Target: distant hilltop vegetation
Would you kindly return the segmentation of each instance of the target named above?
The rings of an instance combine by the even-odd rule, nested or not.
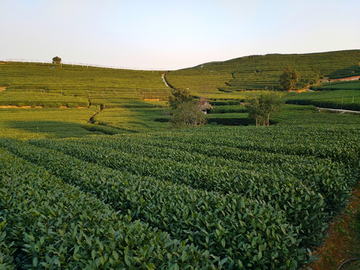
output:
[[[197,92],[200,96],[202,91],[221,91],[228,92],[252,90],[279,90],[279,77],[284,70],[286,66],[289,66],[300,74],[300,79],[296,86],[299,89],[303,88],[315,83],[326,76],[332,79],[360,75],[360,50],[347,50],[345,51],[339,51],[319,53],[299,54],[278,54],[256,55],[249,56],[228,60],[229,61],[204,63],[195,67],[168,72],[166,75],[167,82],[172,86],[176,88],[188,88],[192,93]]]

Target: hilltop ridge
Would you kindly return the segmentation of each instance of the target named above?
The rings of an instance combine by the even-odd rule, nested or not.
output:
[[[168,72],[167,79],[170,84],[177,88],[189,88],[190,91],[200,93],[205,88],[210,91],[217,91],[230,92],[252,90],[278,90],[278,84],[279,76],[287,65],[298,71],[301,77],[296,87],[302,88],[314,83],[319,79],[326,76],[333,78],[345,77],[360,74],[359,61],[360,63],[360,50],[345,50],[343,51],[337,51],[316,53],[296,54],[279,54],[253,55],[236,58],[220,62],[210,62],[201,64],[194,67]]]

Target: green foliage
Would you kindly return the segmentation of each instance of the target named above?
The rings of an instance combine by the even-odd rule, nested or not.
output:
[[[211,104],[215,106],[225,106],[230,105],[228,106],[235,105],[240,105],[240,100],[216,100],[216,99],[213,101],[211,101]],[[245,98],[241,99],[242,103],[245,99],[243,99]]]
[[[113,211],[110,206],[105,204],[93,195],[81,191],[77,188],[66,184],[43,169],[26,162],[1,149],[1,170],[6,174],[2,174],[0,187],[2,192],[1,202],[2,218],[6,219],[5,230],[9,234],[8,241],[13,243],[13,249],[17,249],[13,256],[17,265],[22,269],[35,267],[39,266],[52,269],[59,268],[105,269],[110,267],[115,268],[130,268],[147,269],[151,265],[156,265],[162,268],[168,268],[173,265],[180,267],[185,267],[190,265],[209,268],[213,264],[210,258],[192,245],[186,245],[182,242],[171,239],[168,234],[152,228],[148,224],[137,221],[132,221],[130,217],[119,212]]]
[[[296,247],[300,240],[296,236],[296,229],[286,223],[284,215],[261,202],[244,198],[235,194],[230,194],[224,197],[214,193],[191,189],[181,185],[176,185],[150,178],[137,179],[129,175],[113,172],[97,166],[88,164],[48,150],[27,146],[14,141],[2,140],[1,145],[24,158],[46,167],[71,183],[80,186],[84,191],[93,192],[118,210],[124,210],[128,209],[133,218],[140,218],[149,222],[157,227],[170,232],[176,238],[189,241],[205,248],[212,254],[220,256],[224,262],[228,257],[227,270],[239,264],[238,259],[253,269],[258,265],[268,264],[285,270],[284,259],[304,261],[306,256],[304,248]],[[259,249],[265,254],[258,258]],[[256,236],[251,233],[255,228]],[[254,224],[249,227],[245,224]],[[152,207],[156,205],[160,207]]]
[[[215,124],[234,126],[240,126],[238,125],[244,126],[253,125],[254,123],[253,119],[250,119],[248,113],[230,113],[212,114],[212,112],[210,116],[208,119],[208,123],[212,124],[217,123]]]
[[[174,109],[178,109],[183,103],[186,103],[192,100],[192,98],[189,91],[185,89],[173,89],[172,88],[171,93],[173,95],[169,96],[169,103],[170,107]]]
[[[60,94],[37,92],[28,93],[18,92],[5,92],[0,95],[0,105],[11,105],[20,107],[23,106],[33,106],[31,107],[40,106],[50,108],[58,108],[61,106],[66,106],[70,108],[83,107],[89,107],[89,101],[84,97],[64,96]]]
[[[52,59],[52,63],[55,64],[60,64],[62,60],[60,57],[56,56],[53,58]]]
[[[151,87],[163,85],[160,73],[63,66],[50,70],[51,65],[7,63],[0,65],[0,84],[8,87],[0,95],[14,95],[16,104],[25,105],[29,102],[45,101],[44,106],[58,106],[65,103],[80,105],[83,100],[95,105],[85,109],[1,109],[1,137],[10,136],[27,140],[23,142],[0,138],[0,268],[11,269],[48,268],[95,269],[298,269],[312,260],[311,249],[323,241],[329,220],[343,210],[348,201],[352,187],[359,182],[360,137],[357,116],[320,113],[312,106],[285,105],[282,113],[271,119],[279,125],[266,128],[244,127],[210,127],[150,133],[154,119],[161,117],[163,102],[142,99],[162,94]],[[255,93],[236,92],[248,82],[246,88],[257,89],[278,78],[286,63],[300,71],[303,78],[298,82],[305,84],[304,79],[342,65],[346,66],[357,57],[358,50],[314,55],[281,56],[277,55],[248,57],[221,63],[212,63],[190,70],[170,72],[167,77],[172,84],[177,79],[200,85],[200,89],[190,91],[201,96],[210,89],[218,102],[209,121],[223,124],[246,123],[248,114],[244,106],[238,106],[239,100]],[[337,101],[358,104],[355,90],[288,94],[286,100]],[[288,126],[296,123],[318,123],[322,121],[328,126]],[[56,140],[28,140],[34,138],[72,137],[85,137]],[[217,91],[217,82],[225,82],[224,90],[232,92]],[[314,64],[313,75],[305,64],[311,60]],[[329,63],[315,62],[326,55]],[[86,136],[101,133],[114,136]],[[215,67],[221,67],[222,71],[214,74]],[[145,84],[152,88],[145,91]]]
[[[33,109],[19,110],[15,113],[12,109],[1,109],[0,135],[20,138],[43,137],[84,136],[89,134],[88,130],[94,133],[103,132],[109,134],[133,132],[148,132],[152,130],[162,130],[167,129],[169,125],[154,120],[169,121],[170,117],[161,115],[162,107],[166,106],[166,102],[170,93],[169,88],[165,89],[164,83],[161,78],[162,71],[145,71],[122,70],[64,65],[57,65],[54,69],[52,64],[6,62],[0,65],[0,85],[5,87],[0,94],[0,106],[29,106]],[[167,72],[167,79],[176,79],[194,86],[184,85],[178,89],[188,89],[193,96],[200,97],[206,95],[211,104],[216,106],[227,105],[236,105],[250,96],[254,95],[255,91],[242,91],[248,89],[275,89],[280,75],[286,65],[290,65],[300,71],[302,76],[298,84],[305,83],[304,76],[308,76],[310,71],[305,69],[311,67],[311,72],[325,73],[321,70],[328,70],[330,66],[335,69],[339,67],[354,66],[358,62],[348,63],[357,59],[358,51],[345,51],[320,54],[298,55],[272,55],[245,57],[224,62],[212,63],[190,69]],[[350,96],[328,98],[321,101],[321,106],[330,106],[357,109],[357,94]],[[47,116],[48,110],[39,111],[36,107],[52,108],[67,107],[71,108],[82,107],[89,107],[93,105],[106,108],[91,119],[96,112],[89,108],[85,114],[84,109],[71,111],[59,110],[56,115],[54,110]],[[226,116],[217,116],[207,122],[231,125],[241,124],[246,125],[250,123],[241,116],[238,120],[232,115]],[[292,122],[280,116],[271,119],[279,124]],[[44,129],[37,129],[41,112],[45,113],[41,120],[49,123],[46,128],[44,122],[40,125]],[[232,113],[241,111],[230,109],[225,111],[222,107],[221,113]],[[92,127],[88,122],[96,122],[101,123],[101,127]],[[345,89],[357,89],[355,81]],[[239,86],[246,81],[239,82],[244,79],[249,81],[249,86]],[[346,87],[345,84],[334,84],[330,87]],[[310,104],[320,105],[319,100],[311,104],[307,100],[304,104]],[[314,122],[317,118],[307,118],[310,122]],[[34,123],[26,123],[23,121],[31,121],[33,116]],[[7,120],[9,113],[12,118],[11,122]],[[220,87],[219,83],[224,84],[224,80],[227,84]],[[336,115],[336,123],[341,122]],[[266,73],[269,77],[261,79]],[[324,115],[328,123],[332,122]],[[230,79],[238,82],[229,83]],[[83,125],[87,130],[81,130]],[[55,128],[53,133],[50,128]],[[216,113],[216,107],[212,113]],[[298,96],[303,99],[302,94]],[[293,103],[303,104],[295,101]],[[328,62],[324,62],[325,57]],[[18,119],[14,118],[17,114]]]
[[[351,66],[338,70],[337,70],[333,72],[328,75],[330,79],[344,78],[346,77],[359,76],[360,74],[360,60],[359,63],[355,65]]]
[[[294,90],[297,82],[298,82],[300,77],[298,72],[297,71],[290,68],[290,66],[287,66],[280,77],[279,81],[280,89],[284,91],[290,90]]]
[[[93,134],[83,127],[89,128],[92,126],[87,122],[99,109],[94,106],[88,108],[78,109],[63,108],[59,109],[55,108],[45,108],[23,109],[14,108],[4,109],[0,109],[0,137],[7,137],[20,139],[41,138],[79,137]]]
[[[127,133],[131,132],[133,133],[155,131],[160,131],[168,128],[168,125],[160,122],[155,122],[155,120],[163,116],[164,108],[152,108],[155,106],[151,104],[144,104],[145,108],[108,108],[93,117],[93,121],[98,123],[102,125],[102,129],[106,128],[110,130],[112,129],[113,134],[122,133]],[[101,128],[98,126],[91,128],[96,129]]]
[[[167,100],[169,93],[168,87],[166,90],[164,83],[161,78],[161,72],[113,69],[81,66],[64,65],[56,66],[52,70],[53,64],[27,63],[6,62],[0,66],[0,86],[6,86],[6,90],[0,93],[0,98],[4,95],[3,99],[11,101],[13,99],[6,99],[6,94],[12,93],[17,95],[17,99],[21,102],[29,99],[30,95],[40,96],[41,94],[44,101],[49,101],[48,98],[52,98],[52,102],[61,102],[61,98],[67,99],[67,102],[77,103],[82,106],[77,99],[82,98],[88,103],[93,99],[104,101],[100,104],[105,104],[110,101],[123,100],[142,100],[146,99]],[[27,94],[26,98],[21,96]],[[57,96],[50,96],[56,94]]]
[[[191,267],[209,269],[256,269],[260,268],[281,269],[297,269],[299,265],[306,265],[312,258],[308,250],[321,243],[325,236],[328,220],[346,206],[352,188],[360,179],[359,157],[360,134],[357,126],[345,128],[340,127],[320,127],[218,128],[190,129],[169,133],[154,133],[92,137],[80,139],[52,140],[31,140],[26,143],[7,139],[0,139],[0,145],[17,156],[32,163],[25,162],[6,151],[0,150],[1,188],[0,208],[6,219],[4,244],[8,249],[3,251],[17,264],[21,260],[27,265],[55,262],[58,256],[63,269],[68,265],[84,268],[88,264],[94,263],[93,255],[114,260],[113,249],[119,254],[119,260],[115,263],[123,263],[125,268],[131,264],[136,268],[153,263],[158,268],[166,268],[170,265],[178,264],[179,268]],[[41,244],[43,233],[40,224],[48,224],[54,233]],[[104,247],[104,253],[96,253],[101,245],[97,243],[85,244],[87,238],[97,238]],[[120,241],[112,242],[113,232],[121,229]],[[18,245],[30,245],[13,253],[12,242]],[[158,245],[154,249],[141,248],[148,243]],[[77,252],[66,247],[80,246]],[[159,241],[154,239],[158,233],[163,235]],[[8,210],[10,205],[21,211]],[[136,235],[142,235],[140,243]],[[128,259],[124,254],[132,254]],[[142,258],[140,263],[136,258]]]
[[[343,103],[342,101],[326,100],[320,100],[300,99],[293,99],[287,101],[287,104],[309,105],[311,105],[322,108],[342,109],[347,110],[360,111],[360,104],[348,103]]]
[[[300,89],[314,83],[321,77],[327,76],[339,70],[358,65],[360,58],[360,50],[350,50],[348,51],[339,51],[322,53],[300,54],[279,54],[257,55],[243,57],[221,62],[215,62],[207,63],[191,68],[174,71],[170,71],[167,75],[167,81],[176,88],[189,89],[192,95],[202,95],[205,91],[208,98],[212,98],[212,95],[219,94],[226,96],[225,91],[231,94],[240,96],[242,92],[237,91],[258,90],[265,90],[266,88],[272,90],[277,90],[279,85],[279,78],[287,64],[298,71],[301,76],[297,85]]]
[[[245,106],[233,105],[223,106],[219,105],[221,106],[214,106],[214,108],[210,110],[210,114],[214,114],[231,113],[243,113],[247,112],[247,110]]]
[[[0,224],[0,269],[16,269],[15,266],[14,261],[13,254],[16,250],[16,247],[14,246],[14,242],[10,241],[12,240],[9,236],[7,232],[5,230],[6,225],[6,221],[2,216],[0,219],[1,223]]]
[[[318,91],[327,90],[360,90],[360,80],[356,80],[358,81],[342,81],[325,83],[320,85],[311,87],[314,90],[320,90]]]
[[[178,105],[176,109],[172,111],[172,121],[175,125],[177,127],[199,127],[205,125],[207,118],[205,114],[201,111],[200,106],[197,101],[188,101]]]
[[[278,203],[281,209],[288,211],[286,207],[293,202],[293,196],[298,196],[303,201],[296,204],[303,205],[300,212],[294,209],[286,215],[289,222],[299,225],[296,220],[295,216],[317,216],[317,226],[311,218],[311,228],[322,227],[326,224],[323,220],[327,218],[324,214],[323,199],[313,192],[303,193],[304,186],[293,180],[289,181],[288,176],[279,176],[282,171],[270,172],[270,167],[244,163],[231,162],[215,159],[209,160],[203,156],[192,157],[191,161],[185,164],[175,162],[170,159],[173,156],[179,158],[184,156],[183,152],[165,150],[151,146],[144,149],[138,145],[129,146],[129,142],[124,143],[120,140],[105,141],[92,139],[83,141],[81,145],[75,144],[54,143],[49,141],[35,141],[36,145],[52,148],[92,162],[105,165],[115,169],[145,176],[150,175],[159,180],[170,181],[180,184],[186,184],[197,189],[202,189],[212,191],[219,191],[226,194],[233,192],[246,195],[246,197],[259,200],[264,200],[275,208]],[[243,150],[243,155],[250,155],[250,161],[254,156],[258,156],[259,163],[264,164],[265,160],[271,157],[257,152],[253,153]],[[289,161],[286,165],[288,170],[291,163],[295,162],[293,157],[282,156],[284,162]],[[264,190],[273,190],[272,199],[264,198]],[[309,168],[310,160],[300,160],[296,157],[297,166],[303,162]],[[319,205],[316,209],[309,209],[309,200],[313,200],[311,205]],[[152,159],[142,157],[155,150],[157,154],[151,154]],[[314,241],[311,237],[301,239],[303,243]],[[327,166],[328,170],[336,176],[335,170]],[[124,151],[128,153],[110,150],[109,147]],[[217,166],[229,166],[225,170]],[[163,160],[170,151],[169,159]],[[176,143],[175,147],[184,147]],[[293,189],[289,190],[289,182]],[[311,178],[310,170],[307,176]],[[261,174],[254,174],[254,170]],[[273,181],[267,182],[270,177]],[[271,200],[277,204],[274,206]],[[89,148],[89,145],[96,145]],[[153,170],[154,166],[158,169]],[[167,173],[171,170],[172,174]],[[318,229],[317,234],[321,232]],[[100,150],[101,154],[97,154]]]
[[[126,268],[147,269],[155,266],[168,269],[175,266],[179,268],[195,267],[209,269],[215,269],[214,265],[216,261],[205,252],[192,245],[187,245],[183,242],[171,239],[168,234],[139,221],[132,221],[130,216],[125,213],[117,212],[90,193],[83,192],[78,188],[67,184],[42,168],[22,160],[5,151],[0,148],[0,167],[2,172],[0,184],[1,196],[0,201],[1,209],[2,229],[6,234],[7,238],[5,243],[10,254],[19,269],[40,268],[52,269],[59,268],[103,269],[112,268],[122,269]],[[1,259],[10,261],[6,256]]]
[[[312,105],[319,107],[339,109],[343,109],[360,111],[360,90],[322,90],[324,91],[305,92],[292,95],[288,95],[285,99],[287,104]]]
[[[247,109],[251,118],[255,119],[256,125],[256,126],[260,125],[264,126],[265,125],[270,125],[270,116],[271,114],[279,112],[281,110],[282,102],[275,93],[268,94],[264,93],[260,94],[262,95],[256,96],[254,95],[253,97],[248,99],[246,104],[245,106]]]
[[[342,126],[345,128],[353,126],[360,125],[360,115],[346,113],[342,114],[337,112],[318,111],[315,106],[311,105],[293,105],[287,104],[282,107],[282,112],[273,116],[272,120],[276,126],[298,126],[300,125],[304,127],[316,126],[320,126],[324,127],[329,126]]]
[[[171,119],[173,124],[177,127],[197,127],[202,126],[206,123],[207,117],[202,111],[203,108],[205,110],[213,108],[203,97],[200,101],[193,100],[193,97],[190,96],[190,92],[185,89],[171,89],[172,96],[169,97],[169,106],[173,109],[171,113],[172,117]]]

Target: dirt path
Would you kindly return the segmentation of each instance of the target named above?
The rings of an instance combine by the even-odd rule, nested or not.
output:
[[[360,78],[360,76],[354,76],[350,77],[342,78],[334,79],[330,79],[330,82],[345,81],[352,81],[359,80]]]
[[[324,110],[332,111],[341,112],[341,114],[346,113],[360,113],[360,111],[355,111],[349,110],[339,109],[323,108],[318,107],[317,109],[320,113],[323,109]]]
[[[345,262],[350,259],[359,258],[360,256],[360,243],[359,239],[360,233],[354,224],[359,224],[359,221],[355,221],[360,218],[360,184],[353,190],[353,198],[350,202],[347,208],[342,215],[335,218],[334,223],[331,224],[328,230],[329,237],[325,241],[324,245],[316,249],[315,254],[320,256],[320,259],[310,264],[308,269],[317,270],[337,270],[340,265],[344,262],[347,263],[340,270],[360,269],[360,261]]]
[[[170,87],[166,80],[165,75],[165,73],[161,75],[164,82],[167,87],[172,88],[171,85]]]

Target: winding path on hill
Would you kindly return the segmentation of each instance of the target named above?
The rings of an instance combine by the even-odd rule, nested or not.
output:
[[[165,73],[161,75],[164,82],[167,87],[172,88],[167,82],[165,77]]]

